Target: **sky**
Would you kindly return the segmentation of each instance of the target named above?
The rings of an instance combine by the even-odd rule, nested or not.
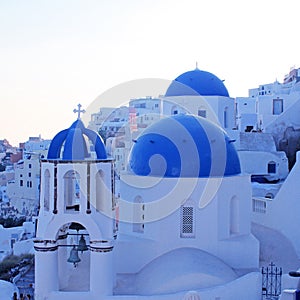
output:
[[[84,108],[93,107],[96,113],[101,107],[118,106],[121,100],[101,97],[96,106],[92,104],[108,91],[126,83],[151,78],[171,81],[184,72],[194,69],[197,61],[199,69],[211,72],[224,81],[231,97],[247,96],[249,88],[255,88],[262,84],[274,82],[276,79],[281,82],[292,66],[299,67],[299,49],[297,0],[253,0],[249,1],[223,0],[89,0],[0,0],[0,90],[1,116],[0,139],[6,138],[12,145],[17,146],[19,142],[25,142],[31,136],[40,136],[45,139],[52,139],[57,132],[70,126],[77,116],[72,112],[79,102]],[[159,96],[147,94],[146,90],[144,96]]]

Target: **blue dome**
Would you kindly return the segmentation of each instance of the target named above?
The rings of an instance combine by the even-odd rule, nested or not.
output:
[[[107,157],[105,147],[101,138],[97,133],[91,130],[86,128],[80,119],[78,119],[72,124],[70,128],[63,130],[56,135],[53,139],[50,145],[48,152],[48,159],[76,160],[83,160],[90,156],[85,138],[85,136],[91,141],[94,147],[96,154],[97,159],[106,159]]]
[[[136,141],[131,150],[129,161],[129,165],[132,171],[137,175],[143,176],[178,177],[215,177],[236,175],[241,172],[239,158],[232,141],[221,128],[209,121],[203,118],[191,115],[176,115],[161,120],[146,128]]]
[[[213,74],[209,72],[200,70],[197,67],[195,70],[186,72],[177,77],[169,86],[165,95],[166,97],[171,96],[197,95],[206,96],[222,96],[229,97],[229,93],[228,93],[227,89],[223,83],[223,81]]]

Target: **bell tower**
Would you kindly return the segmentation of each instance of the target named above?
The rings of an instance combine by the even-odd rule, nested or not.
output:
[[[116,206],[114,191],[114,160],[107,157],[104,145],[100,136],[93,131],[86,128],[81,120],[80,116],[82,112],[80,103],[74,112],[78,114],[77,120],[67,129],[61,131],[53,139],[50,145],[47,158],[41,161],[41,176],[40,209],[38,218],[37,237],[34,242],[35,254],[35,299],[41,300],[48,299],[101,299],[112,294],[114,282],[113,263],[114,243],[117,232],[115,216]]]

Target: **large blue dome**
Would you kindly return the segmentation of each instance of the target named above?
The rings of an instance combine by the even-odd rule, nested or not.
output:
[[[135,142],[131,150],[129,161],[130,170],[137,175],[143,176],[147,175],[165,177],[218,177],[236,175],[240,173],[240,162],[232,140],[229,139],[224,130],[211,122],[203,118],[191,115],[177,115],[164,118],[145,129]]]
[[[205,96],[222,96],[229,97],[229,94],[222,80],[221,80],[215,75],[209,72],[200,70],[197,67],[195,70],[189,71],[184,73],[180,75],[174,80],[172,82],[168,88],[165,97],[172,96],[198,95]]]
[[[75,160],[83,160],[90,157],[86,140],[86,138],[92,142],[97,159],[106,159],[107,156],[104,144],[100,136],[95,132],[91,130],[86,128],[80,119],[78,119],[67,129],[60,131],[53,139],[50,145],[47,158],[50,159]]]

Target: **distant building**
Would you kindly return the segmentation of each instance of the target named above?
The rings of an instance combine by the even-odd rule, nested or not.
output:
[[[19,255],[29,253],[33,253],[33,239],[35,235],[35,222],[24,222],[22,226],[15,227],[9,228],[5,228],[0,224],[0,262],[4,258],[9,255]]]
[[[25,143],[22,155],[22,159],[17,161],[14,165],[15,176],[14,177],[14,181],[9,181],[7,185],[7,195],[10,200],[12,206],[16,208],[20,214],[27,216],[37,215],[39,203],[40,175],[40,159],[46,155],[51,140],[44,140],[39,137],[30,137],[28,141]]]
[[[250,89],[248,97],[236,97],[237,113],[237,126],[240,131],[264,130],[269,126],[277,119],[279,115],[283,114],[294,104],[299,100],[300,92],[300,87],[299,78],[300,69],[293,68],[288,75],[286,75],[283,83],[280,83],[276,80],[275,82],[261,85],[257,88]]]

